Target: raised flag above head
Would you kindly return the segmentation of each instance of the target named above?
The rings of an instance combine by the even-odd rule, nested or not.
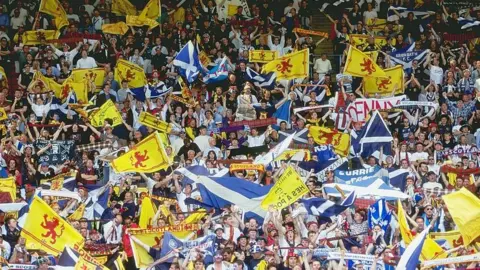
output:
[[[341,193],[335,188],[338,187],[345,192],[350,192],[355,191],[359,197],[364,197],[369,198],[372,196],[379,198],[384,198],[388,200],[394,200],[398,198],[403,199],[407,199],[408,195],[399,191],[395,190],[388,185],[380,178],[374,177],[362,179],[358,181],[347,181],[337,180],[336,183],[325,184],[324,189],[327,194],[336,197],[340,197]]]
[[[291,128],[291,109],[293,101],[288,97],[280,101],[280,106],[278,103],[279,106],[272,116],[277,119],[277,125],[280,126],[282,122],[286,122],[287,128]]]
[[[216,83],[227,79],[228,77],[228,70],[227,66],[228,64],[227,60],[228,61],[227,57],[224,57],[220,63],[216,65],[204,76],[203,81],[208,84],[212,83]]]
[[[340,214],[348,208],[354,204],[356,197],[356,192],[351,192],[339,205],[330,200],[322,198],[316,198],[302,199],[301,202],[303,203],[309,214],[317,216],[325,217],[329,217],[336,216]]]
[[[39,11],[50,15],[54,18],[55,25],[58,30],[64,26],[69,25],[69,21],[67,17],[67,15],[63,7],[59,1],[57,0],[42,0],[40,4]]]
[[[390,54],[390,59],[393,65],[399,65],[403,66],[403,69],[406,70],[411,69],[413,61],[415,60],[419,63],[424,62],[422,61],[426,59],[426,57],[429,52],[429,50],[415,50],[415,44],[412,44],[410,47],[404,48],[400,50],[397,50],[391,53]]]
[[[216,250],[215,245],[216,236],[214,234],[210,234],[193,240],[183,240],[176,237],[170,232],[166,232],[164,235],[162,247],[160,254],[160,258],[165,256],[174,249],[179,249],[181,257],[187,257],[191,249],[200,248],[204,253],[204,263],[212,263],[214,254]],[[174,258],[170,258],[167,262],[172,262]]]
[[[387,76],[381,67],[376,64],[373,60],[364,53],[358,49],[354,46],[349,46],[349,49],[343,73],[358,77],[387,77]]]
[[[141,13],[140,12],[139,19],[142,20],[143,20],[147,18],[155,20],[159,18],[161,15],[161,1],[159,0],[150,0],[145,6]]]
[[[309,77],[309,49],[303,50],[285,55],[284,56],[269,62],[264,65],[262,69],[262,73],[266,73],[275,72],[277,80],[288,80]]]
[[[108,206],[108,201],[110,192],[110,188],[109,184],[99,188],[91,191],[88,194],[89,197],[87,199],[84,203],[85,207],[84,217],[90,220],[100,219],[103,213]]]
[[[430,230],[430,226],[428,226],[419,234],[415,238],[406,249],[401,257],[399,262],[396,269],[416,269],[419,262],[420,256],[421,255],[425,240]]]
[[[367,157],[372,155],[375,156],[378,150],[378,157],[381,149],[383,146],[383,155],[392,155],[391,146],[393,138],[389,129],[378,111],[374,111],[372,117],[368,121],[363,131],[359,136],[361,138],[359,142],[360,144],[360,152],[363,157]]]
[[[368,223],[370,228],[373,229],[373,227],[377,225],[379,226],[386,232],[391,219],[392,214],[388,207],[388,206],[385,199],[381,199],[379,200],[378,200],[368,208]]]
[[[125,80],[128,84],[128,88],[136,88],[145,86],[147,83],[147,79],[145,74],[143,68],[126,60],[120,59],[117,63],[115,70],[115,80],[121,84]]]
[[[293,139],[296,134],[297,133],[292,133],[284,140],[269,151],[269,152],[262,156],[258,156],[256,160],[255,159],[254,164],[262,164],[265,166],[269,164],[269,163],[273,161],[286,150],[287,150],[293,140]]]
[[[323,127],[309,126],[309,132],[311,136],[317,144],[322,145],[332,145],[334,149],[337,154],[343,157],[347,157],[350,147],[350,138],[349,134],[344,133],[328,128]]]
[[[114,13],[118,15],[135,15],[137,14],[137,10],[136,7],[132,4],[131,4],[129,0],[112,0],[112,5],[111,9],[112,13]]]
[[[404,94],[404,68],[400,65],[396,65],[395,67],[386,69],[384,70],[387,76],[386,78],[379,77],[373,78],[364,78],[363,83],[363,92],[369,96],[378,95],[382,97],[387,96],[392,96],[392,94]]]
[[[131,150],[112,161],[111,165],[116,172],[141,172],[148,173],[155,172],[170,166],[170,161],[165,151],[162,140],[157,132],[150,135],[137,144]]]
[[[254,85],[258,87],[267,89],[271,90],[271,89],[275,88],[276,76],[277,76],[275,72],[271,72],[267,74],[263,75],[258,73],[252,69],[248,67],[247,66],[246,73],[247,77],[249,81],[253,82]]]
[[[180,51],[177,55],[173,62],[173,64],[179,68],[180,74],[186,78],[189,83],[193,83],[200,73],[203,73],[203,68],[200,61],[197,49],[190,40]]]
[[[111,99],[109,99],[97,109],[92,112],[89,116],[90,121],[93,127],[103,127],[105,123],[105,120],[108,119],[112,120],[112,126],[114,127],[118,125],[122,124],[122,116],[118,110],[114,103]]]

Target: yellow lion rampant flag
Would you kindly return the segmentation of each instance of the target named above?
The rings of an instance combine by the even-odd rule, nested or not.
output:
[[[345,157],[348,155],[350,146],[350,135],[345,133],[340,132],[329,128],[322,127],[310,126],[309,129],[309,134],[314,140],[317,144],[322,145],[331,145],[334,149],[335,153],[343,157]]]
[[[144,20],[147,18],[155,20],[161,16],[161,1],[159,0],[150,0],[146,5],[142,11],[139,16],[139,19],[143,21]]]
[[[73,69],[71,76],[74,82],[81,82],[85,79],[95,84],[96,89],[102,89],[105,79],[105,70],[102,68],[95,68],[91,69]]]
[[[128,86],[131,88],[136,88],[145,86],[147,83],[147,79],[144,72],[143,68],[137,65],[125,60],[118,60],[115,70],[115,75],[114,79],[120,83],[124,80],[128,82]]]
[[[55,25],[58,30],[64,26],[69,25],[69,23],[66,12],[61,4],[58,0],[42,0],[40,4],[39,11],[50,15],[54,18]]]
[[[62,86],[52,79],[44,76],[40,71],[36,71],[33,76],[32,80],[28,86],[27,85],[27,90],[29,91],[33,91],[35,87],[39,86],[40,87],[40,91],[43,92],[53,91],[56,96],[63,91]]]
[[[355,47],[350,45],[344,69],[344,73],[354,76],[361,77],[382,77],[386,78],[387,76],[385,72],[369,57],[364,53]]]
[[[154,20],[149,18],[145,18],[142,20],[137,16],[131,15],[127,15],[126,18],[126,24],[130,26],[142,27],[143,26],[149,26],[148,30],[150,30],[160,25],[159,24],[158,22]]]
[[[137,14],[137,10],[135,6],[128,1],[130,0],[113,0],[112,3],[111,9],[112,13],[114,13],[118,15],[135,15]]]
[[[403,94],[404,86],[404,71],[402,65],[398,65],[394,67],[384,70],[387,76],[386,78],[374,77],[365,77],[363,83],[363,90],[365,94],[373,95],[378,94],[383,97],[386,96],[391,96],[395,89],[395,94]]]
[[[249,60],[250,62],[267,63],[267,62],[275,60],[278,56],[278,51],[262,50],[250,50],[249,53]]]
[[[83,246],[84,239],[81,234],[74,229],[68,222],[61,217],[45,202],[37,196],[35,196],[30,205],[30,210],[23,228],[20,235],[26,239],[26,245],[27,249],[39,249],[55,256],[61,254],[65,246],[70,245],[74,245]]]
[[[112,126],[114,127],[121,124],[122,122],[122,116],[118,110],[113,102],[114,101],[109,100],[103,104],[100,108],[94,111],[90,114],[90,121],[93,127],[101,127],[103,126],[106,119],[111,119],[113,122]]]
[[[309,76],[309,49],[305,49],[300,51],[289,54],[269,62],[264,65],[262,69],[262,73],[276,72],[277,80],[287,80],[299,78],[304,78]]]
[[[61,91],[57,92],[54,93],[56,97],[60,99],[61,101],[65,101],[71,91],[74,91],[78,101],[78,103],[83,104],[88,103],[88,95],[89,83],[88,81],[84,79],[83,81],[79,82],[74,82],[72,78],[73,77],[69,77],[62,83],[61,87]]]
[[[44,38],[47,41],[51,40],[56,39],[60,36],[60,31],[54,30],[35,30],[31,31],[25,31],[23,34],[22,40],[25,46],[26,45],[34,45],[41,44],[41,40]]]
[[[112,166],[116,173],[125,172],[138,172],[151,173],[166,168],[170,166],[170,161],[167,155],[158,132],[153,133],[137,144],[128,152],[112,161]]]
[[[15,202],[16,198],[16,187],[15,180],[13,177],[9,177],[7,178],[1,178],[0,181],[0,191],[3,192],[7,192],[10,194],[12,202]]]
[[[144,125],[146,126],[165,133],[170,133],[172,128],[169,123],[166,122],[161,120],[155,116],[147,112],[141,112],[139,116],[139,122]]]

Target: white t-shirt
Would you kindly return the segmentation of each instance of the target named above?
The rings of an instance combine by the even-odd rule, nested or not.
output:
[[[428,153],[424,152],[416,152],[411,155],[411,161],[414,162],[420,160],[428,160]]]
[[[443,78],[443,69],[437,66],[435,66],[431,65],[430,70],[430,80],[432,80],[436,83],[434,84],[442,84]]]
[[[365,11],[363,14],[364,19],[366,22],[370,19],[377,18],[378,16],[377,12],[374,10],[370,11]]]
[[[424,189],[428,189],[432,190],[437,189],[443,189],[442,185],[440,183],[436,182],[427,182],[423,184],[422,188]]]
[[[97,67],[97,65],[95,61],[92,57],[88,57],[84,59],[82,58],[77,61],[76,69],[77,68],[93,68]]]

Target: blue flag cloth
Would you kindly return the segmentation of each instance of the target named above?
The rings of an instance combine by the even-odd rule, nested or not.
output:
[[[275,88],[276,77],[276,73],[272,72],[267,74],[260,74],[255,71],[252,69],[247,67],[246,71],[247,79],[248,81],[253,82],[254,85],[260,88],[264,88],[270,90]]]
[[[199,175],[211,177],[224,177],[229,175],[229,173],[228,169],[217,171],[219,172],[212,172],[208,170],[205,166],[198,165],[188,166],[188,171],[194,175]],[[190,179],[187,175],[184,175],[184,177],[182,181],[184,185],[187,184],[192,184],[193,187],[196,188],[196,184],[194,179]],[[181,172],[187,169],[185,169],[178,169],[180,170],[175,171],[184,174]]]
[[[389,209],[385,199],[380,199],[370,206],[368,210],[368,222],[370,229],[371,227],[372,230],[375,225],[379,225],[386,233],[387,229],[387,228],[391,220],[392,213]]]
[[[215,248],[215,240],[216,236],[213,234],[208,235],[194,240],[186,241],[179,239],[169,232],[165,232],[162,244],[162,248],[160,254],[161,258],[165,256],[174,249],[181,248],[180,253],[182,257],[186,257],[191,249],[200,248],[204,253],[204,260],[205,264],[209,264],[213,262],[213,257],[216,251]],[[174,258],[173,257],[169,259],[168,258],[167,262],[172,262]]]
[[[458,20],[459,25],[460,23],[461,29],[465,29],[480,25],[480,21],[476,20],[469,20],[462,17],[458,18]]]
[[[208,72],[204,77],[203,79],[204,83],[210,84],[211,83],[216,83],[227,79],[228,77],[227,61],[227,57],[224,57],[220,63],[215,66],[210,70]]]
[[[108,206],[109,190],[110,190],[109,186],[105,186],[94,190],[88,193],[89,196],[85,202],[85,208],[84,217],[90,220],[96,219],[100,219],[103,213]]]
[[[405,71],[406,70],[411,69],[413,61],[416,60],[419,62],[423,61],[426,57],[428,52],[428,50],[418,50],[420,51],[415,50],[415,44],[412,44],[411,46],[403,49],[394,51],[390,54],[390,58],[394,66],[395,65],[402,65]]]
[[[274,111],[273,117],[277,118],[277,125],[280,125],[284,120],[286,123],[288,128],[291,127],[291,108],[292,102],[291,100],[287,100],[282,104],[279,106],[275,112]]]
[[[417,265],[419,262],[419,257],[421,253],[425,239],[430,229],[430,226],[429,226],[423,230],[420,234],[416,236],[413,240],[408,246],[402,255],[399,262],[397,266],[397,269],[417,269]]]
[[[148,84],[144,86],[128,90],[128,92],[132,94],[132,95],[135,99],[140,101],[145,102],[146,98],[149,98],[154,99],[169,93],[172,88],[167,88],[167,87],[164,82],[160,81],[155,84]]]
[[[383,155],[392,155],[391,148],[391,144],[393,140],[391,133],[378,111],[374,111],[372,117],[366,122],[366,127],[359,136],[360,138],[360,150],[362,157],[366,158],[370,156],[375,156],[378,158],[380,154],[380,148],[383,147]]]
[[[66,246],[63,251],[59,258],[57,266],[66,267],[73,267],[70,269],[73,269],[80,258],[80,254],[76,251],[67,246]]]
[[[179,73],[186,78],[189,83],[191,83],[196,80],[196,79],[200,73],[203,73],[203,68],[199,59],[198,53],[197,49],[190,40],[180,51],[177,55],[173,62],[174,66],[179,67]]]
[[[287,130],[283,131],[279,130],[278,129],[279,141],[282,141],[295,132],[296,132],[293,138],[294,143],[303,144],[308,144],[308,128],[304,128],[304,129],[298,131],[292,130]]]
[[[304,205],[309,214],[317,216],[325,217],[329,217],[338,215],[344,211],[349,207],[352,206],[355,201],[356,197],[356,192],[351,192],[347,198],[339,204],[335,204],[333,201],[326,199],[322,198],[318,198],[302,199],[301,201]]]
[[[373,196],[380,198],[385,198],[386,200],[407,199],[408,195],[397,190],[395,190],[387,184],[380,178],[376,177],[370,177],[368,178],[363,178],[350,181],[344,181],[336,179],[335,183],[324,184],[324,191],[329,195],[336,197],[341,197],[341,193],[337,190],[337,186],[345,192],[357,191],[357,196],[369,198]]]
[[[399,188],[402,192],[405,191],[406,185],[406,179],[407,177],[410,173],[410,171],[406,169],[399,169],[389,168],[389,178],[390,184],[392,187]]]
[[[321,162],[319,161],[304,161],[298,163],[298,172],[301,176],[305,176],[309,175],[311,170],[313,169],[314,175],[319,179],[324,179],[325,175],[327,171],[342,170],[348,170],[348,160],[345,158],[340,158],[338,159],[334,159]]]
[[[185,202],[193,203],[205,206],[209,206],[216,209],[220,209],[230,205],[236,205],[245,211],[245,218],[254,218],[258,220],[263,220],[267,212],[261,207],[261,203],[270,190],[273,185],[264,186],[247,181],[246,180],[234,177],[211,177],[200,175],[196,175],[185,168],[177,169],[178,171],[195,182],[203,202],[199,202],[191,199]]]
[[[335,153],[333,148],[332,145],[323,145],[319,146],[316,146],[314,149],[314,153],[317,157],[318,161],[321,162],[334,159],[338,159],[339,158],[337,154]]]

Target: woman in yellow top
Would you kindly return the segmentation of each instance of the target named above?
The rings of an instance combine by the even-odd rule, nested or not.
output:
[[[304,121],[305,121],[305,124],[310,126],[325,126],[327,118],[332,112],[333,108],[330,108],[328,112],[321,118],[318,118],[318,116],[317,112],[313,111],[313,110],[309,112],[309,113],[305,118],[299,114],[299,112],[296,113],[297,116]]]

